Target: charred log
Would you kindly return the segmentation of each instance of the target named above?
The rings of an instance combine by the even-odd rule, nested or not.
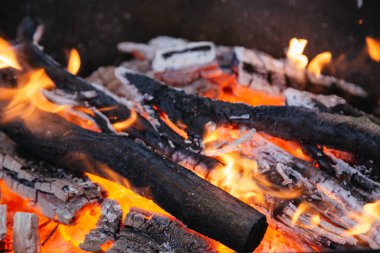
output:
[[[93,183],[85,176],[81,173],[76,173],[61,169],[41,161],[37,161],[28,154],[24,152],[16,152],[15,145],[6,140],[0,144],[0,177],[9,188],[21,196],[34,202],[40,209],[45,216],[49,218],[65,224],[70,224],[75,221],[79,210],[85,206],[103,200],[104,193],[99,186]],[[5,134],[0,133],[1,137]]]
[[[29,44],[24,44],[18,47],[19,57],[25,62],[36,68],[44,68],[60,90],[66,93],[71,94],[76,102],[95,107],[100,110],[104,108],[113,108],[110,110],[101,111],[112,123],[119,122],[128,119],[131,115],[131,111],[128,107],[132,107],[132,103],[125,98],[117,97],[103,87],[94,85],[87,82],[83,79],[72,75],[56,62],[33,45]],[[153,123],[150,122],[137,112],[137,119],[134,124],[124,131],[128,133],[133,139],[142,141],[148,146],[152,148],[161,154],[178,163],[186,163],[188,159],[193,167],[200,166],[209,169],[216,166],[221,163],[215,159],[200,155],[198,143],[185,140],[164,123],[159,124],[157,119],[153,119]]]
[[[137,88],[141,94],[146,94],[144,104],[155,106],[166,112],[173,121],[181,120],[188,126],[189,134],[195,138],[199,138],[203,135],[204,127],[210,121],[219,124],[229,124],[240,126],[252,127],[274,136],[311,143],[324,145],[358,154],[374,160],[379,161],[380,143],[380,126],[365,118],[330,114],[299,107],[287,106],[266,106],[252,107],[245,104],[217,101],[188,94],[168,87],[146,76],[120,69],[120,77],[126,85],[130,84]]]
[[[265,221],[265,217],[251,207],[247,205],[202,179],[192,172],[166,159],[154,152],[124,136],[113,134],[92,132],[78,127],[55,115],[41,112],[36,110],[33,114],[33,119],[16,120],[6,123],[2,123],[1,127],[13,140],[38,156],[61,166],[78,170],[86,169],[103,177],[109,177],[104,169],[104,164],[128,180],[137,189],[149,190],[152,198],[156,203],[186,224],[189,228],[215,239],[238,251],[252,251],[260,242],[265,232],[267,225]],[[87,160],[93,161],[92,167],[95,171],[91,170],[84,160],[86,155]]]
[[[0,205],[0,241],[3,241],[6,235],[7,231],[6,219],[7,217],[7,206],[5,205]]]
[[[187,229],[184,225],[177,221],[165,216],[151,213],[137,209],[132,209],[125,218],[124,225],[118,238],[108,253],[115,253],[140,251],[149,252],[191,252],[193,253],[216,252],[213,248],[211,242],[204,237]]]

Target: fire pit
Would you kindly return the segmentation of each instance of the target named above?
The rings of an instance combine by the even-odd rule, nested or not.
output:
[[[335,59],[331,51],[321,51],[309,59],[304,52],[312,42],[302,38],[293,38],[282,47],[287,49],[281,58],[253,48],[238,46],[222,46],[212,41],[201,40],[195,41],[167,36],[158,36],[144,42],[118,41],[109,51],[118,50],[112,65],[99,64],[92,72],[85,64],[89,60],[74,48],[66,51],[67,65],[60,64],[39,46],[51,23],[25,17],[19,26],[15,42],[0,39],[0,172],[1,181],[0,239],[3,252],[149,252],[299,252],[380,249],[380,119],[376,117],[376,96],[366,87],[333,74],[338,65],[349,61]],[[368,35],[361,57],[372,64],[380,60],[380,41]],[[357,9],[364,4],[357,1]]]

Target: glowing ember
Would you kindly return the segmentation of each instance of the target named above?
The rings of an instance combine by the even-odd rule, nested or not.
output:
[[[324,67],[330,63],[332,58],[332,56],[330,52],[325,52],[318,54],[309,64],[307,70],[312,73],[316,76],[319,76],[321,73]]]
[[[159,114],[160,119],[165,122],[165,124],[171,128],[172,130],[185,139],[188,139],[188,135],[186,131],[181,128],[171,121],[168,116],[165,112],[160,111]],[[182,125],[180,126],[184,127],[183,123],[181,123],[177,125]]]
[[[76,49],[71,49],[69,54],[69,58],[68,63],[67,70],[74,75],[76,75],[79,71],[81,65],[81,61],[79,53]]]
[[[303,69],[307,66],[308,60],[307,56],[303,54],[303,52],[306,46],[308,41],[304,39],[302,39],[292,38],[289,43],[289,47],[287,53],[287,59],[292,63],[294,67],[301,69]]]
[[[380,41],[372,38],[370,37],[366,37],[367,51],[372,60],[377,61],[375,62],[380,62]]]

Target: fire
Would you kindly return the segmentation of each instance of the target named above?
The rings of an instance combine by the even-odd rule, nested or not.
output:
[[[166,125],[169,126],[172,130],[185,139],[188,139],[188,135],[187,132],[178,126],[173,122],[172,122],[168,116],[165,112],[160,111],[159,114],[160,119],[165,122]],[[187,127],[182,124],[184,123],[181,123],[177,125],[182,125],[182,127]]]
[[[81,65],[81,61],[79,53],[75,48],[74,48],[70,50],[68,63],[67,70],[74,75],[76,75],[79,71]]]
[[[321,73],[324,67],[330,63],[332,58],[332,56],[331,52],[326,51],[317,55],[309,64],[307,70],[312,73],[316,76],[318,77]]]
[[[17,58],[15,53],[13,50],[11,45],[5,40],[0,37],[0,69],[10,67],[19,70],[21,70],[21,67],[17,60]]]
[[[303,39],[292,38],[289,43],[289,47],[287,53],[287,58],[293,65],[295,67],[299,69],[303,69],[307,66],[308,60],[307,56],[303,54],[303,52],[308,42],[307,40]]]
[[[363,213],[357,214],[352,214],[351,216],[358,222],[356,226],[352,228],[345,232],[349,235],[355,235],[364,234],[368,232],[372,229],[374,223],[380,221],[380,200],[378,200],[378,201],[364,205],[362,212]]]
[[[366,37],[367,50],[368,54],[372,60],[377,61],[375,62],[380,62],[380,41],[370,37]]]
[[[137,114],[135,110],[133,109],[131,109],[130,112],[130,117],[127,119],[123,121],[112,124],[116,131],[121,132],[129,128],[137,119]]]
[[[243,142],[248,142],[257,135],[252,132],[244,133],[240,133],[239,130],[234,130],[227,128],[219,127],[213,132],[207,134],[204,138],[206,147],[204,154],[215,157],[222,161],[225,166],[214,168],[206,178],[212,183],[228,192],[232,195],[249,204],[267,207],[267,196],[270,196],[281,199],[294,199],[300,195],[299,190],[289,190],[280,188],[268,181],[266,177],[259,172],[257,162],[250,158],[246,157],[240,152],[243,148]],[[223,143],[230,143],[230,145],[226,145],[220,148]]]

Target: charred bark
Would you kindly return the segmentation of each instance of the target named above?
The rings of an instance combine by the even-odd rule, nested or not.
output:
[[[148,77],[126,70],[122,70],[120,75],[124,82],[135,86],[141,94],[149,95],[143,102],[148,105],[155,105],[168,114],[172,121],[181,120],[187,125],[191,136],[199,138],[203,135],[204,127],[210,121],[220,124],[231,124],[237,126],[253,127],[259,131],[263,131],[271,135],[304,142],[324,145],[338,149],[355,153],[379,162],[380,142],[380,126],[365,118],[361,117],[357,118],[353,117],[319,112],[305,108],[289,106],[264,106],[252,107],[245,104],[217,101],[188,94],[168,87]]]
[[[114,134],[92,132],[78,127],[55,115],[34,111],[32,120],[24,119],[1,124],[1,129],[16,142],[43,159],[60,165],[66,168],[81,170],[85,169],[104,177],[109,177],[104,169],[104,164],[125,178],[137,189],[148,190],[152,198],[156,203],[186,224],[189,228],[215,239],[238,251],[251,251],[261,242],[267,226],[264,216],[257,211],[225,192],[202,179],[192,172],[166,159],[142,145],[131,140],[127,137]],[[94,162],[89,169],[89,160]]]

